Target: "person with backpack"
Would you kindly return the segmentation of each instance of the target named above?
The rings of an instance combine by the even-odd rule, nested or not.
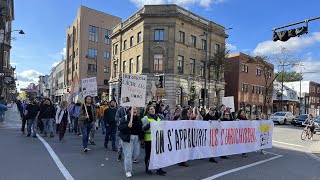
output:
[[[43,104],[40,108],[40,118],[42,122],[43,120],[44,128],[44,137],[48,137],[48,133],[50,133],[50,138],[54,137],[53,128],[53,121],[55,117],[55,109],[51,102],[52,101],[48,98],[46,98]]]

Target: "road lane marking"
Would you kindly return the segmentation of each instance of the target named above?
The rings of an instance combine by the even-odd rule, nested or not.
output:
[[[305,152],[305,150],[300,148],[290,147],[291,146],[286,146],[279,144],[272,144],[276,147],[280,147],[281,148],[293,150],[298,151]]]
[[[247,165],[233,169],[220,173],[204,179],[202,180],[211,180],[216,179],[218,178],[226,175],[229,174],[249,168],[255,166],[271,161],[279,158],[283,157],[283,155],[277,155],[277,156],[264,160],[260,161]],[[273,153],[267,152],[267,153],[271,154],[275,154]]]
[[[281,144],[290,145],[290,146],[303,147],[304,149],[304,146],[300,145],[292,144],[284,142],[276,141],[271,141],[273,142]]]
[[[59,169],[61,173],[62,173],[66,180],[74,180],[74,179],[67,169],[65,167],[56,154],[51,147],[41,136],[37,134],[38,139],[43,143],[49,153]]]

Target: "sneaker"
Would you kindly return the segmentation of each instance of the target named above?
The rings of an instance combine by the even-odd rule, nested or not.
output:
[[[117,160],[118,162],[122,161],[122,156],[123,155],[119,154]]]
[[[91,151],[91,149],[87,148],[86,147],[87,151]]]
[[[60,143],[64,143],[64,141],[62,140],[60,140]]]
[[[27,134],[27,137],[30,137],[31,135],[32,134]]]
[[[88,152],[88,149],[86,148],[84,148],[84,152]]]
[[[209,158],[209,162],[218,163],[214,158]]]
[[[127,178],[131,178],[132,176],[131,172],[126,172],[126,176]]]
[[[163,176],[167,173],[161,169],[160,169],[158,170],[157,170],[156,174]]]
[[[91,145],[95,145],[97,144],[93,141],[91,141],[90,143]]]
[[[153,175],[153,172],[149,170],[148,169],[145,173],[149,175]]]
[[[133,160],[133,163],[137,163],[140,162],[136,159],[137,160]]]

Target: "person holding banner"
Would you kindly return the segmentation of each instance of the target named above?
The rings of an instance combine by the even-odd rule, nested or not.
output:
[[[81,127],[82,135],[83,135],[82,138],[84,153],[85,152],[92,150],[87,147],[88,146],[89,134],[93,125],[95,122],[97,115],[95,107],[92,100],[92,98],[89,94],[89,96],[86,96],[84,100],[84,104],[82,106],[80,110],[79,117],[79,126]]]
[[[125,117],[120,120],[119,131],[120,131],[119,135],[122,141],[122,146],[124,154],[124,164],[126,175],[127,178],[132,177],[132,160],[133,160],[137,159],[140,153],[140,141],[142,138],[142,123],[137,114],[137,108],[135,107],[130,107],[128,111],[128,113]],[[131,113],[133,113],[132,115],[131,117]]]
[[[144,132],[145,151],[145,171],[148,175],[152,175],[153,174],[152,171],[149,170],[149,164],[151,152],[151,140],[152,142],[151,130],[150,126],[151,122],[156,121],[161,121],[161,119],[156,115],[155,111],[155,107],[151,105],[148,105],[145,112],[145,116],[141,119],[142,123],[143,123],[142,128]],[[158,169],[156,173],[159,175],[163,175],[162,176],[166,174],[165,170],[164,172],[161,168],[159,169]]]
[[[237,114],[238,116],[237,120],[248,120],[246,116],[246,114],[244,110],[242,109],[240,109]],[[244,157],[248,157],[249,156],[245,153],[242,153],[243,158]]]
[[[215,107],[211,107],[210,109],[209,107],[209,112],[204,116],[203,120],[205,121],[218,120],[217,116],[216,118],[217,111]],[[212,156],[210,159],[209,157],[209,162],[218,163]]]

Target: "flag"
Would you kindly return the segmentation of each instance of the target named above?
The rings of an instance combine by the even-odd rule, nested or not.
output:
[[[80,82],[78,77],[76,73],[74,79],[71,83],[70,90],[69,103],[71,103],[73,101],[74,97],[78,95],[80,92]]]

